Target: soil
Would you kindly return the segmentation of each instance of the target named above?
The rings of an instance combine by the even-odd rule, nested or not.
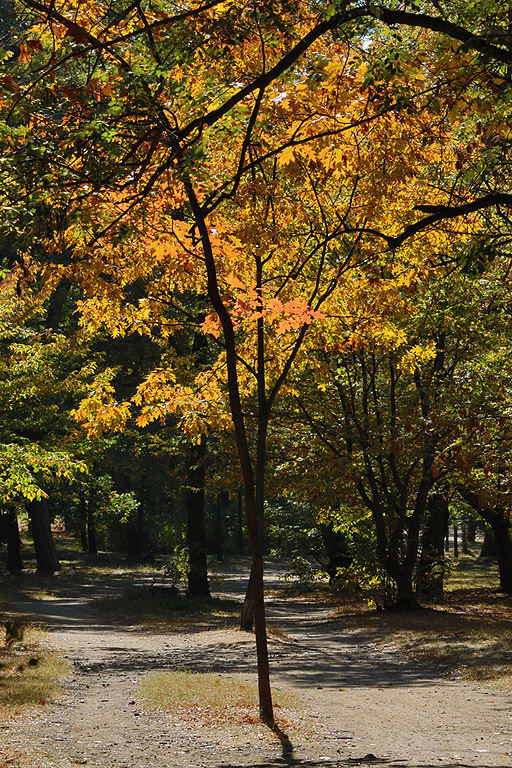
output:
[[[443,679],[440,672],[420,666],[392,644],[380,644],[359,625],[334,617],[330,606],[305,599],[290,600],[271,596],[268,601],[269,622],[275,629],[270,642],[272,684],[294,694],[303,706],[289,726],[290,744],[259,724],[191,718],[151,708],[140,699],[139,682],[151,670],[182,669],[239,675],[248,680],[255,680],[254,637],[230,627],[209,630],[150,633],[138,626],[122,627],[101,619],[88,602],[99,592],[86,584],[62,596],[16,604],[18,610],[49,627],[49,643],[71,661],[71,672],[65,680],[63,696],[3,725],[0,731],[0,768],[71,768],[81,764],[95,768],[167,768],[232,767],[271,768],[284,765],[316,767],[387,764],[408,767],[447,766],[512,767],[512,693],[457,680]],[[226,578],[223,593],[240,598],[246,581],[239,573]],[[270,586],[278,585],[279,573],[271,573]]]

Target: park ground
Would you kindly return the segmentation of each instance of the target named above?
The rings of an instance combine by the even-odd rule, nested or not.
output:
[[[306,591],[287,581],[277,564],[268,563],[267,583],[271,668],[281,738],[258,722],[254,700],[255,656],[253,636],[237,630],[237,616],[248,573],[245,565],[220,568],[212,583],[215,601],[207,608],[168,595],[160,572],[149,567],[134,569],[101,555],[77,564],[77,554],[70,551],[61,574],[42,578],[29,571],[17,576],[1,575],[4,615],[20,615],[32,623],[22,643],[0,652],[0,768],[70,768],[81,764],[94,768],[159,768],[240,767],[389,765],[403,768],[512,766],[512,631],[511,599],[494,591],[495,568],[470,556],[462,559],[453,572],[445,603],[411,614],[375,612],[362,598],[334,597],[322,590]],[[51,677],[60,676],[60,688],[51,690]]]

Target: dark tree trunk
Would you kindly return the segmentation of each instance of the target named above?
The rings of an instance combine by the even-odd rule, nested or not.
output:
[[[252,632],[254,619],[254,603],[253,580],[252,569],[251,571],[241,613],[240,626],[240,630],[248,632]]]
[[[492,529],[492,544],[499,568],[500,583],[499,587],[500,591],[510,594],[512,593],[512,543],[510,531],[510,522],[503,512],[495,510],[481,510],[480,513],[484,520],[490,524]]]
[[[97,545],[95,523],[95,518],[93,508],[89,502],[87,510],[87,533],[88,551],[93,554],[97,554]]]
[[[393,603],[387,607],[392,610],[405,611],[417,609],[419,607],[416,595],[414,591],[413,582],[413,573],[411,568],[403,568],[393,574],[393,578],[396,584],[396,597]]]
[[[222,496],[219,492],[216,497],[215,516],[215,529],[216,533],[215,537],[216,545],[216,558],[218,562],[223,562],[223,542],[224,530]]]
[[[188,479],[188,487],[186,497],[187,531],[187,542],[189,557],[189,564],[187,594],[190,597],[211,598],[208,578],[205,548],[205,467],[206,443],[203,438],[199,444],[190,446],[190,465]]]
[[[46,499],[28,501],[27,508],[31,524],[31,529],[34,542],[35,551],[38,570],[45,571],[52,573],[60,569],[60,564],[58,559],[51,529],[47,503]]]
[[[12,571],[23,570],[23,563],[21,555],[21,546],[18,523],[18,519],[15,510],[10,510],[2,515],[5,526],[5,531],[7,546],[7,550],[6,569]]]
[[[349,567],[353,561],[353,557],[349,554],[347,538],[342,532],[335,531],[332,524],[328,523],[320,526],[320,530],[327,558],[327,564],[326,569],[329,576],[329,586],[334,589],[340,581],[340,572]]]
[[[463,523],[462,526],[462,550],[463,554],[470,554],[470,552],[468,544],[468,527],[467,523]]]
[[[474,545],[476,540],[477,520],[473,518],[471,519],[470,519],[467,525],[468,525],[468,541]]]
[[[484,539],[481,550],[479,556],[480,558],[497,560],[497,547],[496,543],[493,529],[486,528],[484,535]]]
[[[443,594],[445,564],[444,555],[444,538],[449,515],[448,504],[444,496],[438,493],[433,493],[429,498],[428,504],[429,516],[422,536],[422,547],[418,565],[416,582],[418,594],[431,599],[441,598]]]
[[[136,518],[132,527],[127,530],[127,560],[134,563],[139,563],[143,562],[145,551],[146,542],[145,519],[145,513],[146,495],[144,487],[139,489],[140,497],[140,501],[137,510]]]
[[[84,491],[80,492],[80,493],[79,513],[80,519],[80,535],[82,550],[84,552],[88,552],[87,521],[87,503]]]
[[[453,545],[454,559],[458,559],[459,555],[458,540],[458,526],[454,524],[453,529]]]
[[[478,494],[464,488],[459,488],[460,494],[479,514],[491,527],[493,536],[496,555],[498,560],[500,579],[500,590],[508,594],[512,594],[512,542],[510,528],[510,521],[509,516],[504,509],[498,506],[491,508],[486,507],[481,504]],[[486,529],[486,536],[487,538],[488,529]]]
[[[509,521],[505,516],[495,516],[491,523],[493,530],[496,544],[498,559],[500,578],[500,591],[504,592],[508,594],[512,594],[512,544]]]
[[[239,554],[244,556],[245,550],[244,542],[243,519],[243,490],[241,485],[238,490],[238,544]]]

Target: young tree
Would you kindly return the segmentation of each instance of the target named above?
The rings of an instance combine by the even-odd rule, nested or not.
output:
[[[90,298],[81,305],[84,328],[103,323],[113,333],[169,334],[168,303],[176,303],[184,319],[191,319],[178,297],[188,291],[207,297],[213,312],[201,327],[220,341],[221,357],[211,373],[186,384],[169,369],[155,371],[138,391],[137,403],[144,404],[140,424],[170,413],[179,414],[190,435],[199,441],[204,422],[232,420],[242,475],[252,555],[261,716],[273,722],[265,631],[260,527],[263,513],[267,434],[276,400],[306,347],[309,328],[325,314],[338,288],[350,292],[349,277],[381,256],[371,239],[396,249],[408,238],[445,220],[511,199],[505,192],[477,198],[461,185],[453,206],[453,184],[444,190],[415,175],[415,169],[433,150],[419,141],[433,87],[421,75],[416,88],[397,91],[375,86],[348,46],[325,37],[363,19],[439,30],[502,62],[511,59],[506,47],[483,39],[445,17],[383,6],[329,6],[324,12],[314,3],[285,4],[278,12],[272,5],[216,2],[157,8],[140,3],[114,11],[98,2],[72,3],[64,9],[38,0],[22,0],[31,15],[15,69],[8,63],[3,83],[13,96],[4,103],[6,146],[4,194],[13,202],[8,224],[22,229],[27,226],[27,210],[43,233],[50,263],[44,275],[55,287],[63,277],[80,280]],[[108,390],[93,418],[118,429],[124,426],[130,407]],[[372,150],[367,129],[381,120],[377,156]],[[442,140],[435,143],[438,160],[446,150]],[[127,286],[142,286],[140,294],[128,295]],[[225,376],[227,394],[218,383],[221,370]],[[400,211],[400,221],[392,223],[393,210]],[[396,200],[383,213],[382,202]]]

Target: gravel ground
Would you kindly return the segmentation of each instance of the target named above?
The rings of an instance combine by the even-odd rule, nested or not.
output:
[[[137,627],[119,627],[100,621],[87,602],[94,594],[84,589],[84,594],[19,603],[17,609],[45,623],[50,628],[49,643],[72,662],[62,698],[25,718],[14,720],[0,729],[0,768],[71,768],[81,764],[96,768],[184,768],[246,766],[266,768],[288,764],[313,767],[388,764],[394,766],[472,766],[479,768],[512,766],[512,694],[458,681],[446,680],[408,660],[394,645],[383,646],[368,639],[361,628],[344,626],[343,619],[334,620],[327,608],[303,601],[269,598],[269,619],[280,628],[269,645],[273,684],[292,693],[305,705],[290,726],[291,749],[262,725],[182,719],[176,713],[151,710],[139,699],[140,680],[152,670],[179,669],[235,675],[255,680],[254,637],[230,628],[207,631],[150,634]],[[237,573],[225,582],[224,592],[240,595],[245,581]]]

